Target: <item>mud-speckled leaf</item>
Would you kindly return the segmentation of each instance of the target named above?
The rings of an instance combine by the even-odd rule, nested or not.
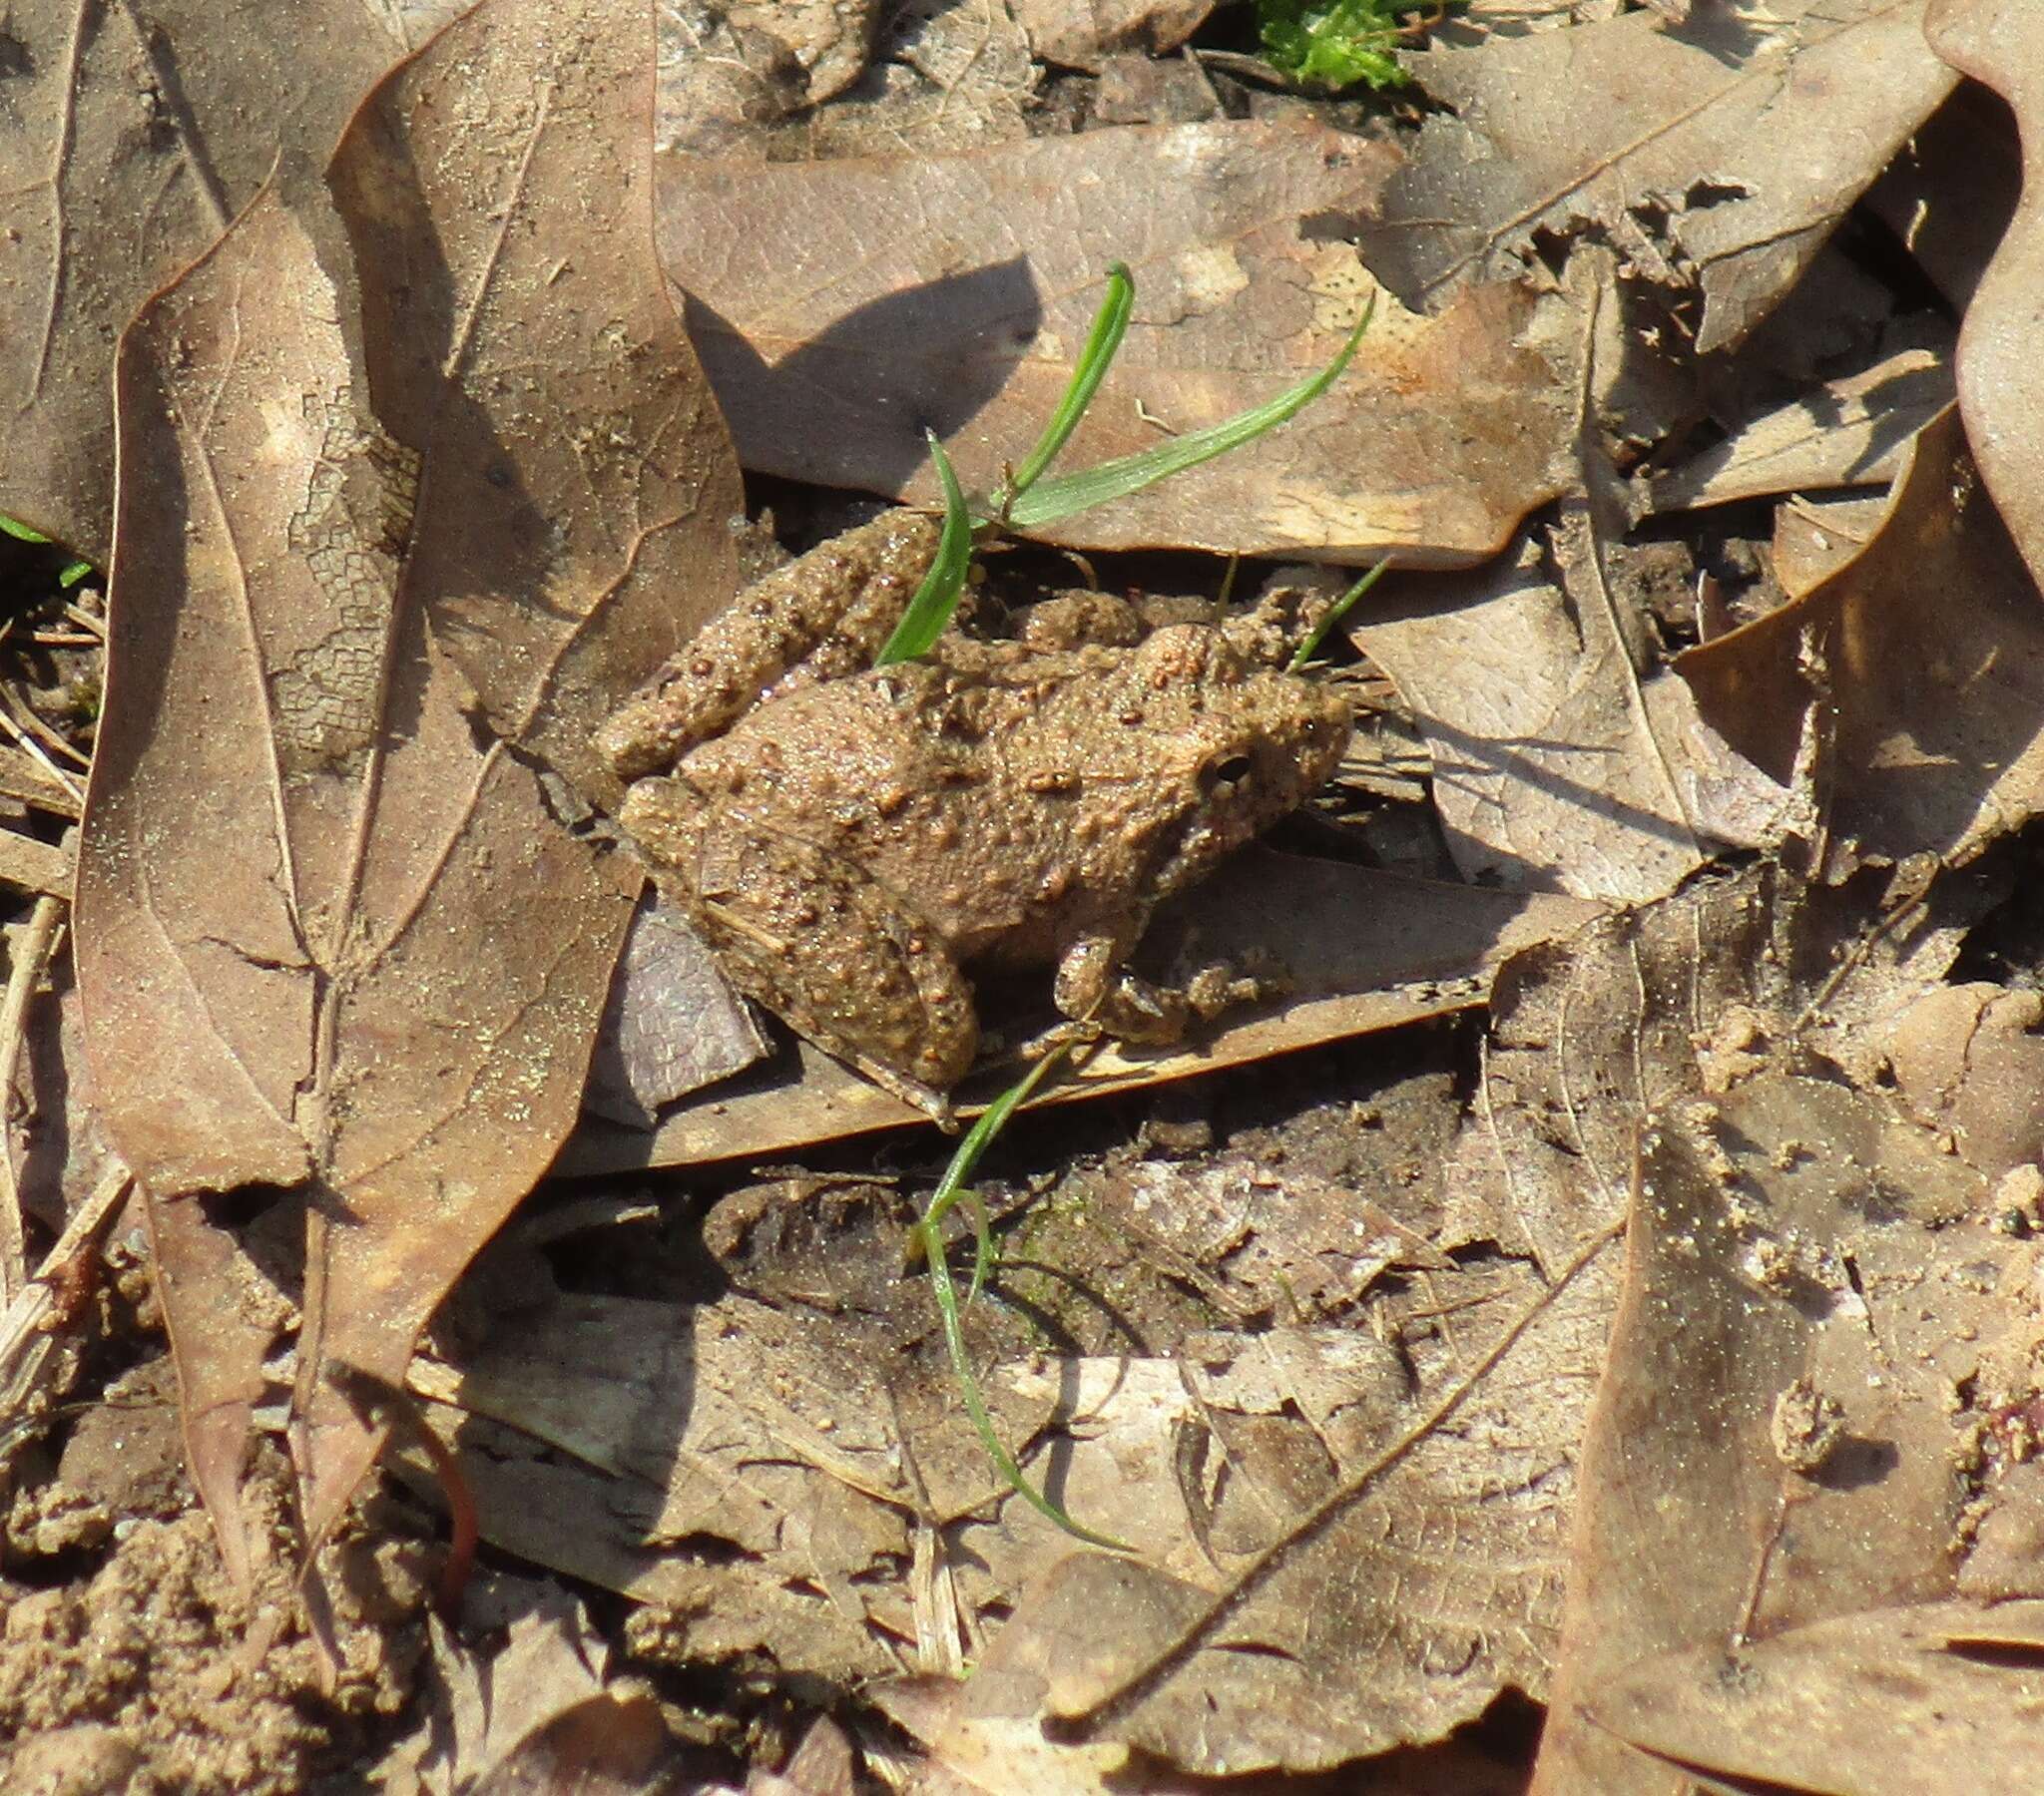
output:
[[[1999,1224],[1984,1175],[1950,1153],[1940,1132],[1900,1122],[1880,1095],[1775,1070],[1764,1034],[1748,1040],[1754,1071],[1727,1093],[1693,1100],[1647,1127],[1623,1300],[1586,1450],[1565,1673],[1547,1743],[1544,1789],[1687,1790],[1688,1777],[1619,1743],[1653,1746],[1711,1688],[1737,1691],[1718,1744],[1681,1754],[1743,1777],[1835,1791],[1927,1788],[1917,1777],[1888,1780],[1889,1737],[1870,1738],[1861,1768],[1806,1783],[1812,1763],[1770,1743],[1795,1734],[1738,1719],[1744,1699],[1760,1693],[1725,1666],[1727,1642],[1756,1641],[1925,1597],[2044,1592],[2034,1568],[2003,1563],[1984,1591],[1974,1562],[2008,1519],[2034,1529],[2042,1471],[1991,1452],[1998,1393],[2029,1354],[2035,1320],[2000,1294],[2029,1275],[2033,1255]],[[1808,1726],[1836,1725],[1813,1689],[1797,1701]],[[1701,1679],[1690,1652],[1708,1655],[1716,1669]]]
[[[1111,261],[1127,262],[1138,284],[1133,322],[1115,365],[1059,465],[1077,469],[1211,425],[1271,398],[1330,362],[1376,284],[1354,245],[1396,157],[1387,147],[1295,119],[1131,129],[946,156],[756,166],[666,158],[661,165],[663,249],[672,275],[690,292],[690,324],[749,468],[933,501],[924,428],[942,437],[967,487],[989,488],[1028,449],[1064,391]],[[1043,533],[1084,548],[1178,546],[1341,561],[1395,550],[1402,565],[1464,565],[1494,554],[1523,515],[1571,485],[1573,333],[1549,330],[1530,289],[1478,285],[1433,320],[1409,314],[1383,293],[1354,362],[1331,390],[1289,424],[1240,451]]]
[[[1576,27],[1414,55],[1406,66],[1446,110],[1428,118],[1412,161],[1386,195],[1386,252],[1372,266],[1410,304],[1512,268],[1540,231],[1563,235],[1593,224],[1649,279],[1701,285],[1706,305],[1696,347],[1704,351],[1736,344],[1791,285],[1854,200],[1953,85],[1922,40],[1923,0],[1779,0],[1776,5],[1700,5],[1677,27],[1647,9]]]
[[[331,1357],[400,1379],[417,1330],[465,1262],[542,1170],[573,1122],[607,981],[640,878],[572,833],[604,788],[586,740],[592,723],[736,587],[728,520],[742,503],[729,443],[652,258],[649,184],[651,9],[635,0],[490,0],[379,85],[350,125],[321,192],[293,204],[271,187],[207,257],[147,307],[121,345],[118,406],[123,475],[116,535],[109,678],[79,880],[78,956],[92,1065],[112,1134],[151,1194],[196,1474],[233,1553],[232,1496],[266,1331],[241,1316],[237,1255],[205,1193],[268,1184],[301,1194],[308,1220],[295,1447],[312,1531],[333,1517],[366,1466],[371,1440],[318,1374]]]
[[[145,0],[114,6],[91,0],[17,0],[0,11],[0,508],[104,564],[112,526],[114,447],[111,377],[116,337],[148,294],[205,251],[263,182],[280,155],[324,159],[363,90],[423,35],[405,9],[339,0]]]
[[[2036,1718],[2044,1697],[2044,1602],[2033,1600],[1912,1602],[1839,1614],[1728,1651],[1722,1638],[1701,1642],[1677,1654],[1629,1661],[1598,1689],[1587,1708],[1596,1728],[1639,1745],[1646,1778],[1595,1784],[1603,1790],[1792,1790],[1812,1796],[1974,1796],[1975,1791],[2028,1789],[2036,1780]],[[1593,1787],[1580,1781],[1549,1786],[1555,1790]]]

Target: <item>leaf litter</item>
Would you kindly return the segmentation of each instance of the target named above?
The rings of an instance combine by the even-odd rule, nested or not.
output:
[[[279,153],[323,158],[365,86],[424,34],[424,8],[391,6],[373,26],[360,5],[313,0],[295,8],[288,36],[266,28],[262,0],[194,6],[177,0],[109,8],[33,0],[7,11],[0,74],[0,339],[8,343],[0,392],[10,425],[0,440],[1,509],[104,564],[113,499],[114,425],[107,374],[112,343],[141,301],[207,250],[263,183]]]
[[[565,826],[604,788],[586,739],[608,693],[654,663],[722,590],[738,496],[721,428],[649,256],[645,160],[628,149],[651,95],[645,54],[596,6],[576,13],[497,6],[476,15],[380,85],[350,125],[325,184],[270,186],[205,260],[148,306],[122,344],[117,404],[131,468],[117,521],[110,687],[80,874],[80,980],[96,1085],[112,1136],[148,1191],[200,1482],[234,1564],[246,1564],[233,1496],[275,1319],[244,1316],[237,1249],[204,1197],[256,1183],[302,1194],[306,1251],[293,1441],[312,1539],[334,1523],[374,1446],[320,1373],[328,1356],[401,1381],[412,1338],[467,1259],[542,1171],[575,1118],[603,994],[639,881]]]
[[[1121,1104],[1025,1114],[984,1190],[1004,1257],[966,1332],[1003,1438],[1076,1517],[1140,1545],[1135,1560],[1082,1555],[998,1481],[960,1415],[900,1234],[928,1165],[912,1146],[820,1146],[899,1113],[814,1056],[583,1125],[558,1164],[586,1171],[689,1162],[709,1207],[564,1192],[452,1278],[555,1155],[637,881],[605,862],[588,819],[608,798],[581,745],[589,724],[736,583],[729,518],[740,507],[652,265],[611,222],[645,204],[614,104],[570,157],[582,94],[641,80],[638,63],[578,13],[580,49],[534,87],[499,0],[406,65],[349,131],[328,190],[289,168],[218,245],[143,312],[122,363],[113,670],[79,882],[94,1097],[147,1190],[193,1463],[244,1587],[195,1595],[191,1659],[89,1677],[66,1634],[85,1587],[21,1611],[28,1761],[233,1788],[264,1699],[298,1691],[275,1788],[294,1788],[335,1737],[301,1704],[321,1679],[389,1718],[429,1653],[434,1684],[387,1763],[424,1789],[521,1774],[643,1786],[631,1742],[672,1745],[675,1689],[718,1689],[730,1714],[705,1787],[847,1789],[853,1757],[922,1790],[1143,1787],[1253,1769],[1378,1776],[1386,1788],[1526,1788],[1528,1702],[1551,1705],[1532,1787],[1673,1790],[1692,1777],[1935,1789],[1954,1761],[1922,1717],[1963,1716],[1990,1765],[2034,1695],[2035,1236],[2044,1226],[2031,984],[2036,485],[2025,371],[2026,217],[1986,276],[1967,199],[1930,175],[1954,132],[1988,189],[2015,167],[2014,135],[1925,49],[1920,8],[1658,8],[1488,36],[1490,8],[1406,61],[1440,111],[1356,138],[1208,85],[1252,118],[1098,131],[992,154],[913,132],[918,158],[761,163],[867,143],[908,72],[955,123],[979,65],[898,20],[876,82],[839,122],[728,103],[717,144],[664,166],[666,272],[687,290],[752,465],[913,492],[913,427],[941,421],[983,485],[1029,433],[1009,407],[1054,384],[1110,255],[1134,261],[1149,308],[1126,386],[1092,422],[1105,452],[1200,422],[1318,354],[1343,308],[1380,283],[1389,327],[1347,408],[1305,420],[1212,486],[1101,527],[1103,540],[1400,566],[1348,625],[1383,734],[1423,745],[1420,777],[1359,767],[1279,853],[1246,859],[1160,931],[1155,951],[1278,943],[1297,988],[1283,1006],[1230,1023],[1200,1054],[1103,1057],[1089,1092]],[[367,1444],[322,1356],[409,1378],[500,1551],[632,1600],[604,1632],[495,1573],[428,1644],[418,1469],[343,1509]],[[113,1452],[30,1482],[8,1517],[26,1558],[82,1554],[107,1581],[97,1605],[204,1546],[164,1433],[151,1485]],[[184,1664],[222,1656],[256,1590],[254,1706],[218,1710],[224,1756],[175,1758],[174,1734],[108,1721],[143,1688],[179,1717]],[[383,1595],[288,1626],[284,1492],[333,1519],[317,1594],[370,1547]],[[2023,113],[2026,63],[2006,11],[1938,4],[1928,42]],[[863,16],[818,14],[752,66],[853,93]],[[1047,76],[1015,57],[1013,15],[950,9],[945,30],[978,31],[1012,132]],[[767,1692],[851,1691],[837,1730],[741,1720]],[[387,664],[369,750],[332,662]],[[464,145],[545,109],[517,157],[465,174]],[[1907,267],[1963,311],[1955,377]],[[479,1680],[513,1674],[538,1705],[479,1722]],[[617,1073],[688,1051],[685,1035],[644,1042]],[[1316,838],[1400,872],[1299,857]]]

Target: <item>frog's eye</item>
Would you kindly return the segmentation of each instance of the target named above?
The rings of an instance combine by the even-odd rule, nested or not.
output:
[[[1205,790],[1211,793],[1229,791],[1245,782],[1253,772],[1253,761],[1248,755],[1236,753],[1206,764],[1201,771],[1201,782]]]

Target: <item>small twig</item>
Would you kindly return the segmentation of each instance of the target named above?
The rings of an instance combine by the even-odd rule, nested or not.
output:
[[[56,731],[9,686],[0,685],[0,695],[17,725],[39,739],[45,748],[68,757],[81,769],[89,769],[90,759]]]
[[[0,1304],[11,1304],[27,1285],[26,1235],[7,1128],[7,1119],[23,1039],[26,1010],[56,949],[66,908],[64,899],[47,895],[38,899],[13,955],[4,1000],[0,1000]]]
[[[57,765],[46,750],[35,738],[24,731],[11,714],[11,704],[0,701],[0,728],[37,762],[82,806],[84,801],[84,790],[71,775]],[[4,687],[0,687],[0,697],[4,697]]]
[[[4,1453],[40,1383],[68,1318],[90,1288],[93,1257],[129,1191],[133,1176],[123,1164],[111,1165],[89,1196],[81,1203],[35,1274],[0,1314],[0,1458]]]

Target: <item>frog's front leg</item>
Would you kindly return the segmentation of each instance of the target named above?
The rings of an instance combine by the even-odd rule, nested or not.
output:
[[[597,731],[597,747],[616,773],[626,781],[669,769],[688,748],[724,731],[763,696],[864,671],[884,644],[934,558],[940,528],[935,519],[897,508],[816,547],[749,588],[716,617]]]
[[[734,983],[828,1053],[846,1061],[947,1127],[953,1126],[947,1093],[971,1066],[979,1038],[971,990],[942,939],[906,902],[851,862],[788,833],[735,798],[709,804],[679,778],[649,778],[632,785],[620,819],[645,852],[664,888],[680,901]]]
[[[1059,963],[1054,984],[1054,999],[1065,1016],[1123,1041],[1164,1047],[1180,1042],[1193,1016],[1210,1022],[1232,1008],[1262,1001],[1290,990],[1289,980],[1273,971],[1246,970],[1221,962],[1201,966],[1182,986],[1162,987],[1142,978],[1122,963],[1134,944],[1132,932],[1090,934],[1069,945]],[[1056,1030],[1041,1046],[1046,1046],[1068,1033]]]
[[[1184,994],[1153,985],[1122,964],[1138,932],[1096,932],[1070,943],[1060,957],[1052,994],[1059,1010],[1078,1023],[1085,1023],[1122,1040],[1152,1045],[1168,1045],[1182,1039],[1191,1009]]]

